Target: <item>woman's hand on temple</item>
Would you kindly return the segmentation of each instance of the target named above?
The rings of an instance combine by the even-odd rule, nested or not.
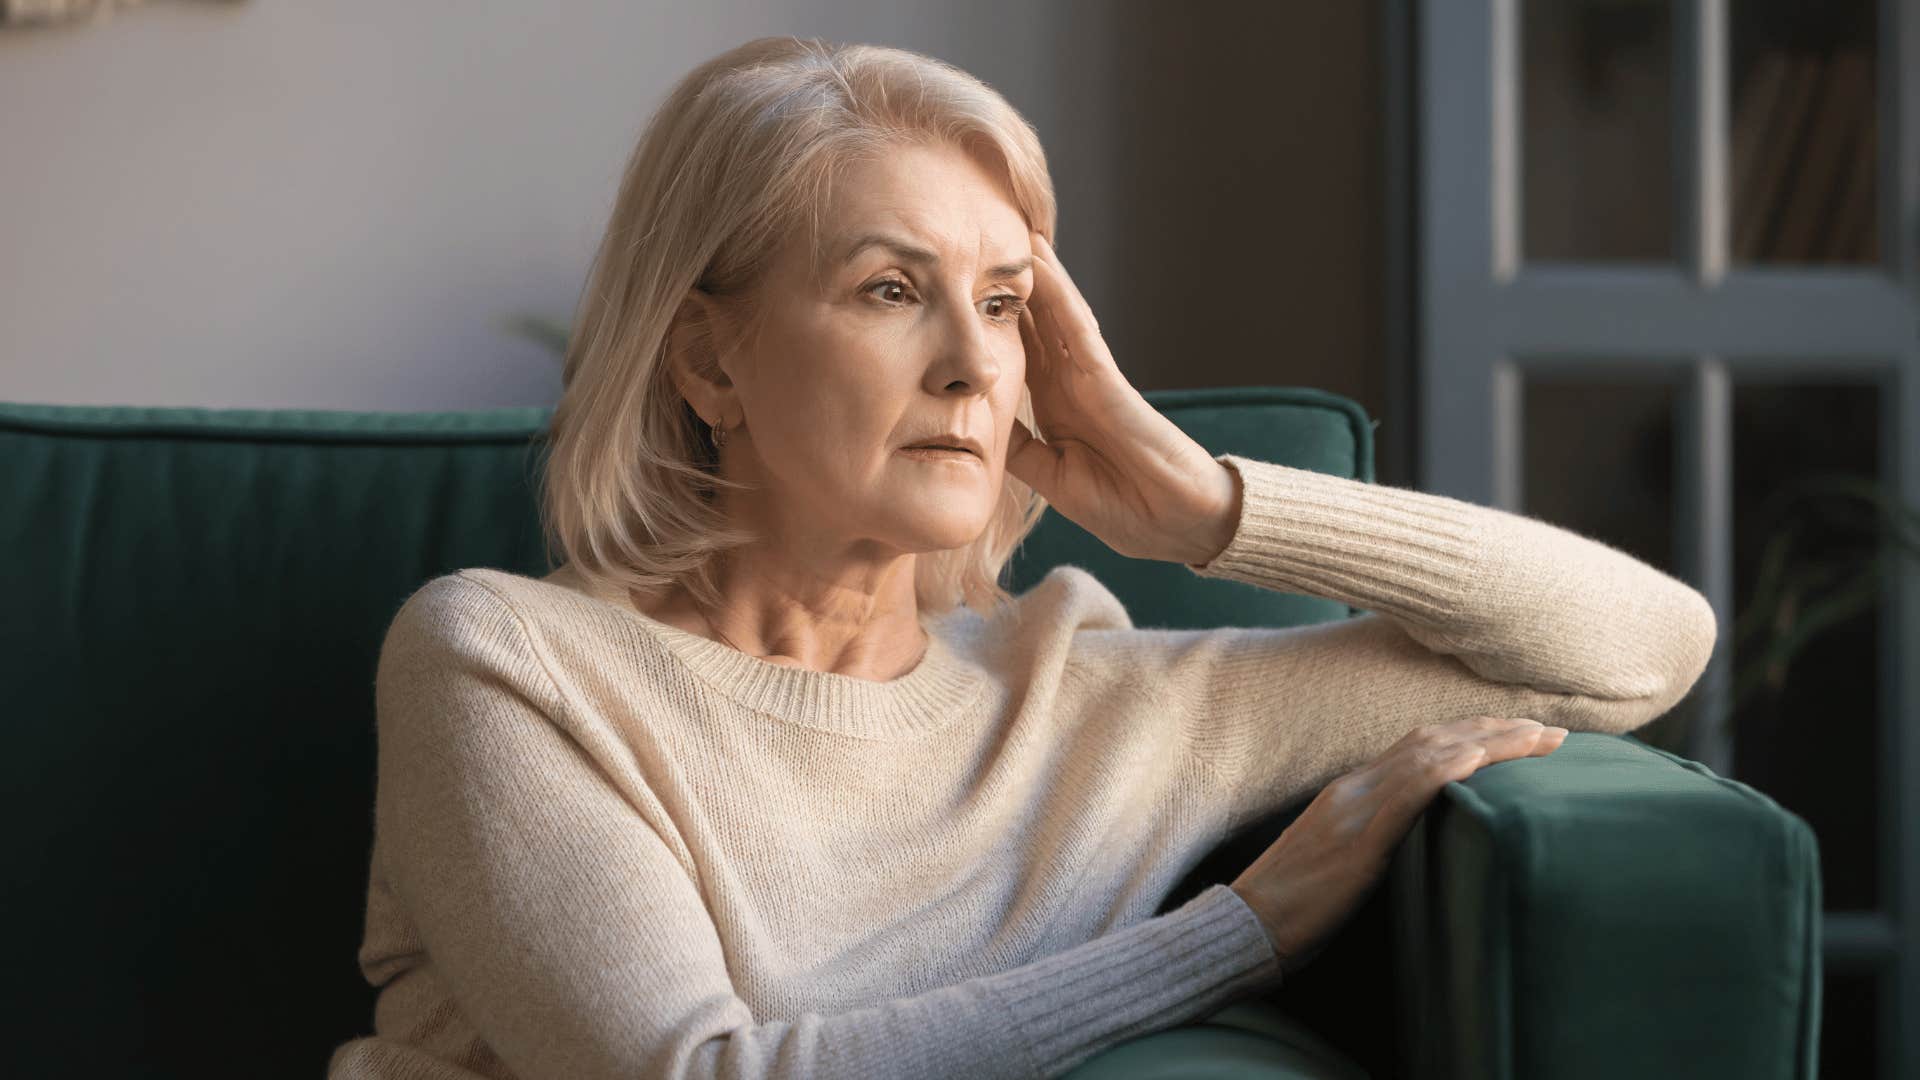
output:
[[[1239,510],[1239,481],[1232,471],[1152,406],[1123,376],[1100,334],[1093,313],[1043,236],[1033,233],[1034,289],[1019,324],[1026,355],[1026,375],[1041,439],[1015,418],[1006,461],[1007,471],[1039,492],[1052,506],[1120,554],[1130,557],[1202,564],[1212,559],[1232,538]]]

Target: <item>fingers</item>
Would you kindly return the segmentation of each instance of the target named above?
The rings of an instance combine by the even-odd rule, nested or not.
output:
[[[1376,789],[1382,805],[1370,828],[1382,844],[1395,845],[1446,783],[1462,780],[1489,764],[1521,757],[1544,756],[1558,747],[1567,733],[1565,728],[1544,726],[1528,718],[1475,717],[1413,729],[1375,764],[1383,771]]]
[[[1079,289],[1051,244],[1044,236],[1036,232],[1032,237],[1037,262],[1044,263],[1045,269],[1058,278],[1061,291],[1066,297],[1067,307],[1073,311],[1093,330],[1097,332],[1098,322],[1089,303]]]
[[[1546,756],[1558,748],[1564,741],[1568,733],[1567,729],[1558,727],[1546,727],[1540,732],[1535,745],[1527,756]]]
[[[1058,280],[1061,290],[1069,300],[1076,301],[1081,307],[1086,308],[1085,301],[1057,253],[1044,235],[1034,231],[1031,235],[1031,244],[1037,263],[1044,264],[1044,269],[1050,272]],[[1091,314],[1089,307],[1086,314]]]
[[[1502,718],[1486,717],[1476,719],[1465,738],[1478,740],[1488,748],[1488,763],[1526,756],[1542,756],[1558,747],[1567,733],[1565,728],[1545,726],[1530,718]]]
[[[1034,309],[1030,307],[1019,316],[1018,325],[1021,338],[1027,359],[1027,373],[1030,382],[1036,376],[1045,374],[1050,368],[1051,354],[1042,338],[1040,329],[1036,326]]]
[[[1047,349],[1067,353],[1071,352],[1070,344],[1057,316],[1057,310],[1061,305],[1058,280],[1050,272],[1043,259],[1036,257],[1034,265],[1034,288],[1028,309],[1037,334]]]
[[[1098,324],[1090,306],[1075,284],[1045,237],[1035,231],[1030,237],[1034,255],[1035,294],[1038,299],[1039,326],[1049,339],[1060,342],[1063,348],[1070,349],[1079,334],[1098,334]]]

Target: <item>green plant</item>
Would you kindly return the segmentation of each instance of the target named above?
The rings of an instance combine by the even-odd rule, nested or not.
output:
[[[1776,696],[1784,687],[1792,661],[1817,635],[1874,607],[1894,566],[1894,553],[1920,557],[1920,510],[1904,504],[1867,477],[1842,473],[1812,473],[1773,491],[1755,516],[1771,530],[1762,552],[1755,587],[1733,629],[1735,665],[1730,713],[1736,713],[1763,691]],[[1823,520],[1846,526],[1844,533],[1871,545],[1872,554],[1862,559],[1858,552],[1795,560],[1796,547],[1804,544],[1813,514],[1789,518],[1790,510],[1822,509]]]
[[[541,316],[523,315],[504,320],[500,327],[510,334],[528,339],[546,347],[560,358],[565,355],[571,330],[566,324],[557,320]]]

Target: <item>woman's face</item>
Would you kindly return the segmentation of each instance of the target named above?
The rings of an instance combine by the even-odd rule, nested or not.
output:
[[[766,322],[758,337],[720,360],[739,397],[726,413],[736,425],[743,411],[748,436],[726,445],[727,475],[762,484],[762,491],[726,495],[772,538],[872,558],[959,547],[973,541],[990,522],[1002,489],[1005,453],[1026,374],[1018,317],[1033,287],[1028,223],[994,176],[960,151],[946,147],[903,147],[854,168],[832,186],[832,201],[820,223],[826,259],[815,284],[806,237],[794,236],[776,257],[759,289]],[[980,454],[936,457],[907,453],[902,448],[955,433],[975,440]]]

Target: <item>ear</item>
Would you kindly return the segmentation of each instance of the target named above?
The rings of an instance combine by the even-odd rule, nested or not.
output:
[[[737,412],[732,378],[724,369],[724,325],[719,300],[696,286],[685,295],[669,327],[665,355],[673,380],[683,396],[700,416],[710,424]]]

